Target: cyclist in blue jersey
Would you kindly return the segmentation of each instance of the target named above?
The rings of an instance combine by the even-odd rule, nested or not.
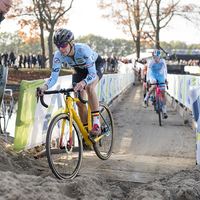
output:
[[[97,95],[95,91],[95,87],[103,75],[104,69],[104,64],[102,58],[93,50],[87,45],[79,43],[80,44],[74,44],[73,39],[74,41],[74,35],[70,30],[66,29],[61,29],[55,33],[54,38],[54,43],[58,49],[54,56],[53,64],[51,76],[47,82],[45,83],[41,89],[41,95],[43,95],[44,91],[52,87],[57,81],[61,67],[61,63],[66,63],[74,68],[74,72],[72,76],[72,83],[76,82],[77,83],[74,89],[75,92],[80,91],[82,99],[86,99],[86,94],[87,92],[89,106],[90,106],[93,118],[93,127],[89,134],[93,136],[97,136],[101,133],[99,117],[99,101]],[[80,118],[86,130],[88,125],[87,119],[88,119],[87,113],[87,109],[86,105],[80,102],[77,102],[78,110]]]
[[[148,62],[147,71],[147,81],[151,83],[156,83],[157,81],[160,83],[166,83],[166,85],[168,84],[167,79],[167,67],[166,63],[164,59],[160,58],[161,52],[157,49],[152,52],[152,59]],[[165,88],[165,84],[162,84],[158,86],[161,86],[160,90],[162,99],[163,107],[163,118],[167,120],[168,116],[166,112],[166,105]],[[156,88],[156,85],[152,85],[145,97],[143,101],[143,107],[147,108],[147,100]]]

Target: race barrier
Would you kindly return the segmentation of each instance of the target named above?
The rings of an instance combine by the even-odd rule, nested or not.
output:
[[[200,67],[198,66],[185,66],[184,69],[185,72],[187,72],[191,74],[199,74],[200,72]]]
[[[178,75],[168,74],[167,77],[169,85],[168,90],[166,88],[166,90],[170,95],[171,96],[179,102],[186,107],[191,111],[193,111],[191,100],[191,94],[190,87],[192,86],[196,86],[200,85],[200,78],[199,76],[185,75]]]
[[[49,107],[45,108],[40,104],[42,103],[36,101],[35,92],[37,87],[41,87],[47,79],[42,80],[28,81],[22,81],[20,87],[20,94],[18,102],[18,107],[16,120],[14,142],[14,150],[18,151],[31,148],[46,143],[46,134],[49,120],[57,113],[57,114],[63,110],[65,104],[63,95],[59,94],[45,95],[44,100]],[[134,82],[135,76],[132,69],[131,73],[119,74],[104,74],[102,78],[99,82],[95,89],[100,101],[104,101],[108,104],[112,102],[112,100],[126,89],[130,84]],[[67,76],[59,76],[57,83],[49,90],[59,90],[59,89],[72,87],[72,74]]]
[[[171,96],[192,112],[194,119],[195,127],[196,147],[196,154],[197,164],[200,164],[200,121],[199,117],[200,109],[200,78],[199,76],[185,75],[176,75],[168,74],[168,78],[169,86],[167,91],[170,95]]]
[[[200,114],[199,116],[200,112],[200,86],[192,86],[191,88],[190,86],[191,96],[191,101],[193,108],[193,112],[195,127],[196,144],[196,150],[197,164],[200,164]]]

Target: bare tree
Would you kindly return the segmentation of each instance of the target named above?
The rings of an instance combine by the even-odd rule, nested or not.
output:
[[[102,17],[109,19],[112,19],[117,26],[122,29],[122,31],[126,34],[130,34],[132,37],[136,47],[136,52],[138,59],[140,56],[140,45],[143,44],[150,42],[144,38],[143,39],[144,35],[142,30],[145,24],[146,19],[147,17],[145,7],[143,1],[141,0],[101,0],[99,4],[100,9],[104,10],[105,11],[106,15],[105,13]],[[106,13],[107,10],[109,12],[107,13]]]
[[[44,56],[45,52],[44,37],[44,32],[46,29],[49,33],[48,37],[49,59],[50,63],[50,67],[52,67],[53,49],[52,42],[53,34],[55,27],[61,26],[62,24],[66,24],[68,21],[68,19],[64,19],[64,16],[71,8],[74,0],[71,0],[70,4],[69,4],[68,8],[64,8],[66,7],[66,1],[62,0],[32,0],[26,1],[26,5],[25,5],[23,0],[15,0],[13,12],[11,13],[9,17],[12,18],[19,18],[18,22],[21,26],[20,35],[26,42],[31,42],[36,40],[39,38],[41,39],[41,43],[42,55]],[[22,31],[27,25],[30,29],[29,30],[29,35],[26,33]],[[44,64],[44,58],[43,56],[43,66]]]
[[[145,4],[150,22],[153,28],[154,33],[151,35],[155,37],[155,47],[158,49],[160,49],[160,30],[167,26],[168,24],[176,13],[175,13],[178,8],[178,3],[182,0],[173,1],[175,0],[168,0],[170,1],[164,0],[166,1],[158,0],[145,0]],[[162,4],[161,5],[161,1],[164,3]],[[163,6],[164,5],[166,6]]]
[[[48,40],[49,53],[49,57],[50,67],[52,67],[53,53],[52,38],[53,40],[53,33],[56,25],[60,25],[64,23],[65,22],[66,24],[68,20],[64,20],[63,17],[67,11],[68,11],[72,8],[72,4],[74,0],[71,0],[71,2],[67,9],[63,6],[64,0],[33,0],[36,4],[40,2],[41,3],[42,11],[41,19],[45,26],[45,27],[49,33]]]

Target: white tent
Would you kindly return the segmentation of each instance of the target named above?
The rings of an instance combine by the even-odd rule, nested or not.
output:
[[[146,52],[141,52],[140,54],[140,58],[143,59],[147,59],[152,56],[152,51],[154,50],[149,50]],[[132,54],[129,55],[125,57],[128,59],[137,59],[136,53]]]

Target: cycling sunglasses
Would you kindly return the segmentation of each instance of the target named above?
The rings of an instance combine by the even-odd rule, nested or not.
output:
[[[66,48],[69,44],[68,42],[67,44],[63,44],[57,45],[55,46],[59,49],[62,48]]]
[[[159,59],[161,57],[159,56],[153,56],[153,59]]]

